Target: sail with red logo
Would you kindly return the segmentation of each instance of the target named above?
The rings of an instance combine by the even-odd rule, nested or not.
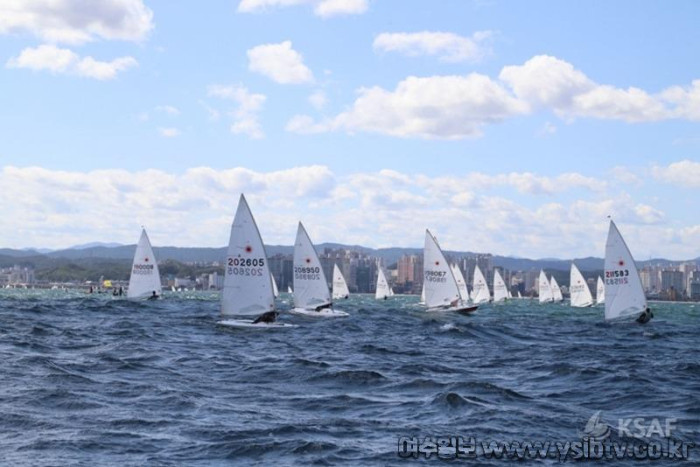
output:
[[[633,258],[629,249],[614,222],[611,219],[606,245],[606,250],[604,270],[605,296],[605,320],[612,320],[628,317],[636,317],[647,309],[647,303],[640,278]]]
[[[127,291],[127,298],[133,299],[154,298],[160,297],[162,292],[161,283],[158,266],[148,237],[144,227],[135,251],[129,283]]]
[[[476,310],[478,306],[470,306],[466,303],[462,301],[458,286],[452,270],[437,242],[429,230],[426,229],[424,249],[424,262],[423,267],[425,294],[425,303],[427,307],[427,311],[454,311],[462,313],[470,312]]]

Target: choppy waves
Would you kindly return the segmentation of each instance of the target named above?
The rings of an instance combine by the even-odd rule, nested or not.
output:
[[[53,291],[42,292],[0,293],[1,446],[3,462],[14,465],[215,465],[219,464],[276,465],[406,465],[396,454],[398,436],[457,435],[508,440],[574,440],[593,413],[600,410],[603,418],[636,417],[678,418],[679,438],[697,442],[700,431],[700,374],[698,310],[687,304],[655,304],[656,319],[649,326],[604,324],[600,308],[574,310],[562,305],[541,306],[526,300],[483,307],[472,316],[425,314],[416,305],[416,296],[378,302],[366,297],[353,297],[338,307],[352,313],[349,318],[316,320],[284,315],[280,319],[300,326],[277,332],[249,332],[219,327],[217,295],[172,295],[156,302],[137,302]]]

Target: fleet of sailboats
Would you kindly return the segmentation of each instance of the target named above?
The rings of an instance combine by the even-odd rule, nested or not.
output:
[[[241,195],[231,228],[221,300],[222,325],[237,327],[275,328],[295,326],[276,321],[275,299],[279,294],[276,282],[270,271],[264,244],[245,197]],[[639,322],[645,322],[653,316],[649,310],[635,262],[615,223],[611,219],[606,246],[604,278],[597,276],[595,301],[587,282],[576,265],[571,263],[568,289],[571,307],[589,307],[595,304],[605,304],[604,316],[607,321],[636,317]],[[423,286],[420,303],[425,305],[428,311],[448,311],[469,312],[475,310],[477,304],[489,302],[492,298],[487,283],[479,266],[475,266],[471,296],[461,270],[456,264],[449,264],[434,236],[426,229],[423,257]],[[294,249],[293,271],[294,289],[287,287],[288,292],[293,294],[294,306],[289,312],[306,316],[329,317],[349,316],[346,312],[334,309],[332,300],[349,298],[348,285],[338,265],[333,264],[332,295],[323,268],[315,249],[302,223],[299,222]],[[135,251],[126,298],[158,298],[162,292],[159,271],[147,233],[144,228]],[[559,302],[563,300],[562,290],[553,274],[549,279],[542,269],[538,281],[539,303]],[[493,289],[493,303],[502,302],[512,297],[500,271],[494,268]],[[382,267],[377,263],[376,299],[385,299],[394,295]],[[523,298],[519,290],[516,298]]]

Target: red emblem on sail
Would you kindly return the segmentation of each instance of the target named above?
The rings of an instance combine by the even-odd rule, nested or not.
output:
[[[435,265],[438,266],[439,266],[440,262],[439,264],[439,261],[435,261]]]
[[[311,259],[310,258],[306,258],[306,260],[305,260],[307,264],[310,264],[311,263]]]
[[[618,262],[618,265],[621,267],[625,265],[625,263],[621,258]]]
[[[251,246],[249,245],[248,244],[245,248],[246,253],[251,253],[253,250]]]
[[[149,260],[149,259],[147,256],[145,259],[144,257],[144,262],[148,262]]]

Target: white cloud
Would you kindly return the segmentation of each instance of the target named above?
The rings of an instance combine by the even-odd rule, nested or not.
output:
[[[527,104],[511,96],[502,86],[483,75],[474,73],[467,76],[437,76],[424,78],[410,77],[400,82],[394,91],[388,91],[379,87],[364,88],[359,91],[360,96],[349,110],[340,114],[327,124],[318,124],[309,119],[295,118],[293,127],[294,131],[302,133],[306,130],[299,123],[306,122],[309,128],[335,130],[376,132],[393,136],[448,139],[458,139],[480,136],[484,125],[500,121],[528,111]]]
[[[676,105],[675,112],[675,116],[679,118],[684,118],[692,121],[696,121],[700,120],[700,79],[695,79],[689,87],[673,86],[662,92],[661,97],[665,100]]]
[[[238,12],[245,13],[249,13],[266,11],[273,8],[278,8],[303,5],[308,5],[313,6],[314,14],[320,17],[325,18],[344,15],[355,15],[365,13],[368,8],[368,0],[241,0],[238,6]]]
[[[582,117],[623,120],[629,122],[655,121],[670,117],[669,113],[660,99],[652,96],[640,89],[632,87],[626,90],[607,85],[599,85],[569,63],[555,57],[544,55],[539,55],[518,66],[505,66],[498,77],[510,86],[518,97],[525,100],[535,107],[548,108],[563,118]]]
[[[137,61],[132,57],[121,57],[108,62],[99,61],[90,56],[82,58],[72,50],[59,48],[53,45],[44,44],[35,48],[26,48],[16,57],[10,58],[5,65],[9,68],[24,68],[39,71],[46,70],[56,74],[65,74],[91,78],[101,80],[107,80],[115,78],[118,73],[138,65]]]
[[[441,61],[450,62],[475,61],[483,57],[488,51],[483,44],[492,34],[488,31],[477,32],[471,38],[460,36],[453,33],[424,31],[415,33],[383,33],[378,35],[373,42],[373,48],[378,51],[397,52],[409,56],[437,56]]]
[[[688,160],[684,160],[678,162],[672,163],[665,167],[661,167],[657,166],[652,168],[652,175],[659,180],[678,185],[694,188],[700,188],[700,162]]]
[[[231,85],[227,86],[219,85],[213,85],[208,87],[208,95],[211,96],[233,101],[237,106],[230,114],[233,120],[230,130],[235,134],[245,134],[254,139],[260,139],[265,137],[259,121],[259,114],[266,100],[266,96],[262,94],[256,94],[249,92],[247,88],[241,85]]]
[[[293,49],[291,41],[285,41],[278,44],[266,44],[257,46],[247,51],[247,55],[249,60],[249,69],[265,76],[280,84],[297,84],[310,83],[314,81],[313,74],[309,68],[304,65],[302,55]]]
[[[162,127],[158,129],[158,130],[161,136],[168,138],[171,138],[176,137],[180,135],[180,131],[176,128],[164,128]]]
[[[141,223],[146,225],[155,245],[224,246],[239,193],[246,193],[266,243],[291,245],[298,220],[302,220],[317,243],[329,241],[370,246],[421,246],[425,227],[432,229],[445,249],[510,254],[534,258],[603,255],[608,214],[614,217],[637,257],[647,257],[651,247],[664,249],[653,253],[675,258],[697,257],[700,227],[684,219],[671,219],[659,208],[620,191],[619,185],[602,180],[600,187],[582,174],[572,173],[549,176],[531,173],[480,174],[468,173],[434,177],[387,170],[338,176],[325,166],[308,166],[268,172],[261,172],[239,167],[228,169],[196,167],[174,175],[160,170],[128,171],[123,170],[57,171],[34,167],[5,167],[0,170],[0,199],[12,199],[13,203],[0,203],[0,216],[14,221],[0,225],[0,237],[8,247],[39,246],[53,248],[99,240],[135,243]],[[577,194],[579,199],[564,196],[551,200],[549,193]],[[518,190],[511,195],[503,187]],[[674,242],[666,241],[672,230]]]
[[[323,90],[319,90],[312,93],[309,97],[309,101],[313,107],[317,110],[322,110],[326,105],[328,101],[325,93]]]
[[[144,39],[153,27],[153,12],[143,4],[142,0],[111,0],[89,1],[61,0],[3,0],[0,4],[0,35],[21,32],[28,32],[45,41],[59,43],[81,44],[98,38],[110,40],[123,40],[136,41]]]
[[[171,116],[177,116],[181,113],[179,109],[173,106],[169,105],[161,105],[154,107],[156,111],[164,113]]]

